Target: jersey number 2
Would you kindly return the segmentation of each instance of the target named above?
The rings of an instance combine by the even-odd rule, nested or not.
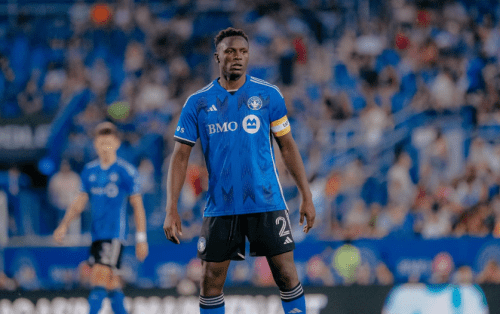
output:
[[[280,237],[286,236],[290,234],[290,231],[288,230],[286,230],[287,222],[285,218],[283,217],[278,217],[276,220],[276,225],[279,225],[281,221],[282,224],[281,227],[279,234]]]

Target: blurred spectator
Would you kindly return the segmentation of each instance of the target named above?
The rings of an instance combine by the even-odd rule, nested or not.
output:
[[[466,265],[459,267],[453,276],[453,280],[452,280],[454,284],[465,285],[470,285],[474,283],[474,274],[471,267]]]
[[[320,256],[316,254],[316,256],[311,257],[307,263],[307,277],[310,283],[319,285],[324,286],[332,286],[336,283],[333,275],[330,269]]]
[[[105,114],[103,107],[97,103],[90,103],[85,109],[85,110],[80,113],[73,118],[75,126],[77,127],[79,132],[82,132],[90,138],[95,127],[99,123],[104,120]]]
[[[445,209],[441,208],[438,203],[433,203],[431,209],[427,211],[425,220],[421,232],[423,238],[439,238],[448,235],[451,231],[451,219],[448,213]]]
[[[38,81],[40,73],[38,72],[33,72],[32,76],[28,82],[24,91],[18,94],[17,99],[18,97],[18,102],[19,106],[23,111],[23,113],[27,115],[34,114],[40,112],[43,108],[43,97],[41,93],[38,88]]]
[[[52,97],[48,99],[54,102],[53,106],[59,105],[58,101],[61,100],[61,106],[63,106],[74,96],[83,90],[87,87],[88,79],[93,86],[98,83],[102,84],[102,89],[107,88],[105,77],[98,77],[92,76],[92,72],[88,75],[84,65],[80,59],[78,59],[73,61],[68,64],[67,74],[67,78],[65,83],[64,88],[59,98],[57,93],[53,93]],[[97,96],[103,96],[100,94],[96,93]],[[97,90],[94,88],[94,93]],[[106,75],[103,72],[102,75]]]
[[[332,95],[326,98],[324,102],[325,108],[325,116],[333,120],[344,120],[350,118],[352,113],[351,105],[348,96],[344,91],[338,96]]]
[[[462,207],[466,208],[470,208],[478,204],[478,203],[487,201],[488,194],[488,190],[481,178],[477,176],[477,172],[475,166],[471,164],[467,167],[466,172],[464,176],[459,182],[455,192],[455,196],[456,200]]]
[[[474,236],[483,237],[488,235],[490,231],[486,223],[486,219],[489,213],[489,207],[483,204],[482,204],[474,208],[465,212],[461,219],[461,220],[465,220],[467,231],[468,234]]]
[[[390,270],[389,269],[385,264],[381,262],[377,266],[375,270],[376,283],[380,285],[392,285],[394,282],[394,277]]]
[[[386,111],[377,105],[374,99],[368,99],[367,102],[366,108],[362,111],[360,116],[362,123],[365,135],[365,142],[368,147],[373,147],[379,144],[382,140],[384,131],[392,125],[391,118]]]
[[[449,151],[447,141],[445,137],[440,130],[436,130],[436,137],[433,141],[427,148],[427,162],[423,164],[422,171],[422,183],[430,190],[434,190],[436,187],[447,179],[447,170],[450,165],[449,158]]]
[[[273,278],[269,265],[265,257],[261,256],[255,259],[254,264],[252,283],[258,287],[268,287],[276,285]]]
[[[38,274],[37,270],[33,264],[33,261],[29,259],[21,260],[17,266],[17,269],[14,275],[14,280],[18,283],[20,288],[28,290],[37,290],[41,288],[41,283]]]
[[[142,71],[145,64],[145,54],[143,46],[137,42],[130,42],[127,47],[125,53],[124,68],[125,72],[132,75],[136,77],[140,76]]]
[[[154,167],[150,159],[144,157],[139,164],[138,168],[140,186],[141,188],[141,194],[154,194],[155,188]]]
[[[480,284],[490,283],[491,284],[500,284],[500,268],[497,261],[493,259],[492,259],[488,261],[486,265],[476,278],[476,282]]]
[[[455,266],[453,260],[452,256],[446,252],[441,252],[435,256],[432,262],[432,271],[431,278],[428,280],[432,283],[437,284],[449,283],[451,278],[450,278]]]
[[[431,99],[434,103],[435,109],[439,110],[452,109],[458,106],[463,103],[463,96],[461,92],[457,87],[451,72],[448,68],[445,67],[442,73],[439,74],[435,79],[432,85],[431,92]]]
[[[486,143],[484,139],[478,137],[473,139],[471,144],[469,156],[468,160],[471,166],[474,167],[474,170],[477,171],[477,175],[482,176],[486,174],[490,166],[493,162],[494,155],[495,156],[491,146]]]
[[[197,284],[200,282],[203,269],[202,268],[201,262],[198,258],[194,258],[188,263],[186,272],[187,278]]]
[[[355,160],[347,165],[344,170],[342,183],[342,188],[345,190],[360,188],[365,181],[366,180],[366,176],[365,172],[364,165],[362,158],[356,158]]]
[[[12,279],[6,276],[8,275],[4,274],[6,273],[0,272],[0,290],[4,290],[13,291],[17,289],[18,285],[15,280]]]
[[[238,284],[247,284],[249,283],[252,276],[252,270],[250,265],[249,262],[242,261],[237,263],[232,263],[232,268],[230,268],[229,274],[231,279],[233,283]]]
[[[71,166],[68,160],[64,159],[61,163],[59,171],[50,178],[48,188],[50,202],[58,211],[58,222],[60,222],[64,216],[66,211],[80,192],[81,184],[81,180],[79,175],[71,169]],[[75,236],[81,234],[81,217],[73,220],[68,230],[68,234]]]
[[[374,277],[371,270],[370,266],[366,263],[359,265],[356,269],[357,274],[356,277],[356,283],[359,285],[365,286],[370,285],[374,283]]]
[[[390,204],[380,215],[377,220],[375,230],[375,236],[379,237],[383,237],[389,235],[401,237],[413,235],[413,223],[411,218],[409,214],[409,208],[404,205]]]
[[[396,163],[390,168],[388,175],[388,189],[389,201],[393,203],[403,205],[401,206],[408,207],[413,205],[416,189],[410,175],[410,169],[412,166],[412,158],[405,152],[403,152],[398,155]]]
[[[184,267],[178,264],[179,263],[170,262],[162,265],[156,270],[157,276],[159,280],[158,286],[162,288],[175,288],[182,279],[184,275]]]
[[[101,58],[97,58],[99,59],[94,60],[92,67],[88,69],[88,75],[90,86],[91,91],[99,98],[103,98],[106,94],[108,90],[110,83],[110,77],[109,70],[105,61]]]
[[[346,235],[349,239],[355,239],[366,236],[368,232],[368,225],[370,221],[371,217],[370,212],[366,208],[365,203],[361,200],[357,200],[353,205],[353,206],[348,212],[343,222],[343,225],[345,229]]]
[[[89,20],[89,9],[88,4],[86,4],[84,0],[77,0],[70,9],[69,12],[70,20],[76,34],[81,34],[79,33],[83,32],[84,28]]]
[[[54,63],[51,63],[48,68],[47,74],[45,76],[43,86],[43,91],[46,93],[53,93],[62,92],[66,81],[67,77],[65,70],[61,67]]]
[[[202,271],[201,261],[197,258],[193,258],[188,264],[186,270],[186,277],[178,283],[177,287],[177,291],[182,295],[193,295],[197,293]]]
[[[21,201],[23,190],[30,186],[31,182],[30,178],[25,174],[20,172],[19,168],[14,165],[6,173],[0,174],[0,184],[7,193],[7,197],[9,214],[9,235],[22,235],[31,234],[34,232],[33,228],[32,213],[27,212],[28,208],[21,205]]]
[[[169,97],[168,91],[164,86],[152,81],[152,80],[145,77],[144,75],[143,77],[135,103],[135,110],[138,112],[143,112],[160,110],[164,106],[166,105]]]

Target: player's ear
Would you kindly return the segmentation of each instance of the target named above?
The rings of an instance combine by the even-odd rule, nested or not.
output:
[[[119,137],[115,136],[114,140],[115,142],[116,149],[118,149],[121,145],[121,141]]]
[[[215,54],[214,52],[214,57],[216,62],[219,63],[220,63],[219,56],[217,52]]]

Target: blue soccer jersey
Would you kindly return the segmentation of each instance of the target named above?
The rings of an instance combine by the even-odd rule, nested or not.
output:
[[[81,174],[82,184],[82,191],[89,195],[91,210],[92,225],[91,229],[93,241],[108,239],[116,239],[125,240],[127,228],[127,215],[126,211],[127,207],[128,197],[140,192],[137,178],[138,176],[137,170],[131,165],[122,159],[117,158],[117,161],[107,169],[102,169],[99,160],[92,161],[85,166]]]
[[[245,84],[235,92],[228,92],[215,80],[211,83],[188,98],[183,108],[174,137],[179,142],[193,146],[199,137],[202,146],[209,175],[209,187],[204,215],[206,217],[264,212],[287,209],[278,176],[272,142],[272,134],[277,137],[287,134],[290,130],[284,98],[277,87],[259,79],[247,75]]]

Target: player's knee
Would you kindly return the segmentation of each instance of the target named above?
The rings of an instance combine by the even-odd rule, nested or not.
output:
[[[202,273],[202,281],[205,282],[212,283],[215,285],[216,285],[220,282],[224,282],[224,276],[222,276],[222,272],[218,270],[210,269],[204,269]]]
[[[202,266],[202,278],[206,278],[208,280],[217,280],[221,278],[224,280],[226,269],[222,266],[214,266],[212,263],[204,262]]]
[[[225,270],[220,267],[212,267],[207,263],[203,265],[201,285],[201,295],[206,296],[217,296],[222,293],[223,287],[225,280]]]
[[[299,280],[298,279],[298,275],[294,264],[290,264],[292,265],[284,265],[278,272],[274,274],[274,276],[276,283],[280,289],[290,289],[294,287],[298,284]]]

